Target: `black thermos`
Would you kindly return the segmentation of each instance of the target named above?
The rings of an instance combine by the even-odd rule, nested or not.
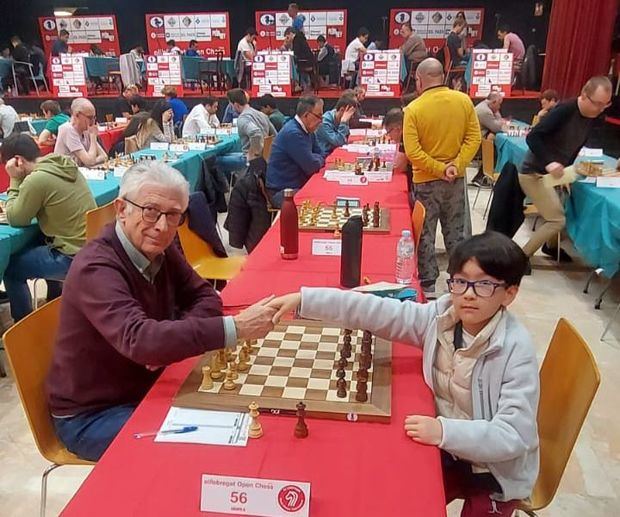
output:
[[[359,286],[361,282],[361,267],[362,247],[363,225],[362,216],[351,216],[342,228],[341,268],[341,275],[340,282],[343,287],[351,288]]]

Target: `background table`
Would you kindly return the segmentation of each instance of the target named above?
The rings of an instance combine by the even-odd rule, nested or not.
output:
[[[146,515],[153,516],[200,515],[200,480],[203,473],[311,482],[311,515],[330,516],[440,516],[446,513],[438,448],[416,444],[405,436],[402,422],[411,413],[434,415],[433,396],[421,377],[422,359],[418,348],[396,343],[393,347],[392,382],[392,417],[390,423],[347,422],[308,418],[309,438],[301,440],[294,437],[295,418],[268,415],[260,416],[265,435],[260,440],[250,440],[246,448],[164,443],[133,439],[133,433],[159,428],[178,389],[197,360],[192,358],[167,368],[63,512],[63,516]],[[227,312],[232,312],[271,292],[282,293],[297,289],[302,285],[338,286],[339,282],[339,257],[311,257],[308,244],[312,238],[329,237],[328,233],[300,233],[300,258],[287,262],[279,258],[279,224],[275,223],[249,257],[242,271],[223,291],[223,299]],[[358,187],[346,187],[324,180],[319,172],[295,196],[299,204],[304,199],[333,201],[336,195],[360,196],[363,201],[379,200],[383,206],[389,206],[394,214],[390,235],[364,235],[362,271],[372,270],[373,280],[394,280],[395,252],[400,226],[411,228],[408,212],[406,178],[395,173],[392,183]]]
[[[182,72],[184,81],[200,81],[200,64],[204,62],[206,63],[210,63],[210,69],[215,72],[216,70],[217,63],[215,59],[207,59],[200,57],[182,56]],[[235,76],[234,61],[229,58],[224,58],[221,62],[222,69],[221,71],[231,80]]]

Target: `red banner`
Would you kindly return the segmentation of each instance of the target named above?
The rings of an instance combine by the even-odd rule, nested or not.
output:
[[[161,54],[157,55],[149,55],[144,57],[146,65],[147,83],[147,95],[156,97],[163,96],[161,91],[164,86],[170,85],[175,86],[179,97],[182,97],[183,93],[182,71],[181,56],[174,54]]]
[[[360,85],[365,88],[367,97],[400,97],[400,76],[401,56],[399,50],[390,50],[388,51],[368,51],[362,58],[360,66]]]
[[[145,15],[149,55],[160,53],[167,49],[166,41],[171,39],[175,40],[177,46],[183,50],[187,49],[190,40],[197,40],[197,52],[202,56],[207,57],[215,56],[217,51],[222,51],[225,57],[230,57],[230,29],[228,12],[203,12],[199,13],[151,14]]]
[[[427,49],[435,53],[445,45],[445,41],[452,28],[455,19],[458,12],[463,11],[467,22],[467,47],[472,46],[474,41],[482,38],[482,31],[484,15],[484,8],[435,8],[420,9],[403,8],[390,10],[390,25],[389,48],[398,48],[402,45],[403,39],[400,35],[400,26],[404,23],[410,23],[415,32],[424,39]]]
[[[512,78],[513,54],[508,52],[504,49],[473,49],[472,54],[472,75],[470,89],[470,96],[475,97],[486,97],[492,92],[500,92],[504,96],[510,96],[511,92]]]
[[[252,69],[252,96],[257,97],[268,93],[276,97],[288,97],[292,96],[292,53],[283,53],[277,52],[271,53],[263,52],[254,57]]]
[[[312,49],[318,49],[316,38],[320,35],[324,35],[328,43],[334,47],[335,51],[344,55],[347,44],[347,9],[338,10],[316,10],[300,12],[301,15],[305,16],[304,31],[309,44]],[[269,49],[278,50],[284,41],[284,31],[293,24],[286,11],[256,11],[255,16],[256,29],[258,33],[257,44],[257,50],[264,50]]]
[[[80,55],[62,54],[59,56],[52,56],[50,59],[50,65],[53,95],[56,97],[87,97],[87,92],[86,77],[84,61],[84,57]]]
[[[84,52],[89,52],[92,44],[97,44],[107,56],[120,56],[120,48],[115,15],[94,15],[92,16],[58,17],[39,17],[39,24],[43,48],[46,55],[50,55],[53,43],[58,37],[59,30],[66,29],[69,33],[69,45],[71,53]]]

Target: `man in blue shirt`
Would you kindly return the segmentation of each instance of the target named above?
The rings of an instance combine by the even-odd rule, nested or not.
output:
[[[315,96],[306,96],[299,99],[294,119],[285,124],[274,140],[268,164],[266,176],[266,185],[275,207],[280,207],[284,189],[289,188],[297,190],[301,188],[313,174],[317,172],[324,166],[325,160],[314,134],[322,122],[323,108],[323,101]]]
[[[183,101],[177,97],[177,91],[175,87],[168,85],[162,89],[165,99],[169,104],[173,111],[173,119],[175,130],[181,127],[185,118],[189,111],[187,107]]]
[[[349,122],[352,117],[355,113],[357,108],[357,102],[353,96],[343,94],[337,102],[335,108],[324,113],[322,122],[319,126],[316,132],[316,139],[323,155],[327,157],[333,150],[346,144],[350,133]]]
[[[190,40],[188,48],[185,53],[186,56],[191,57],[199,57],[199,52],[198,54],[197,48],[198,42],[195,40]]]
[[[68,53],[69,49],[68,45],[69,35],[70,35],[68,31],[63,28],[59,33],[58,37],[53,43],[51,53],[52,56],[58,56],[63,53]]]

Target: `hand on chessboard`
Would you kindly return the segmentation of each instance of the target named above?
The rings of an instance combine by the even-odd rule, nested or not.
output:
[[[407,435],[417,442],[429,445],[438,445],[441,443],[443,435],[443,430],[441,422],[437,418],[419,415],[412,415],[407,417],[406,418],[404,427]]]
[[[265,337],[269,332],[273,330],[273,319],[277,310],[267,304],[274,299],[274,295],[270,295],[245,309],[233,317],[237,334],[237,339],[241,340],[256,339]]]
[[[284,315],[290,312],[296,312],[301,304],[301,292],[284,295],[273,299],[267,305],[277,311],[272,320],[274,324],[277,324]]]

